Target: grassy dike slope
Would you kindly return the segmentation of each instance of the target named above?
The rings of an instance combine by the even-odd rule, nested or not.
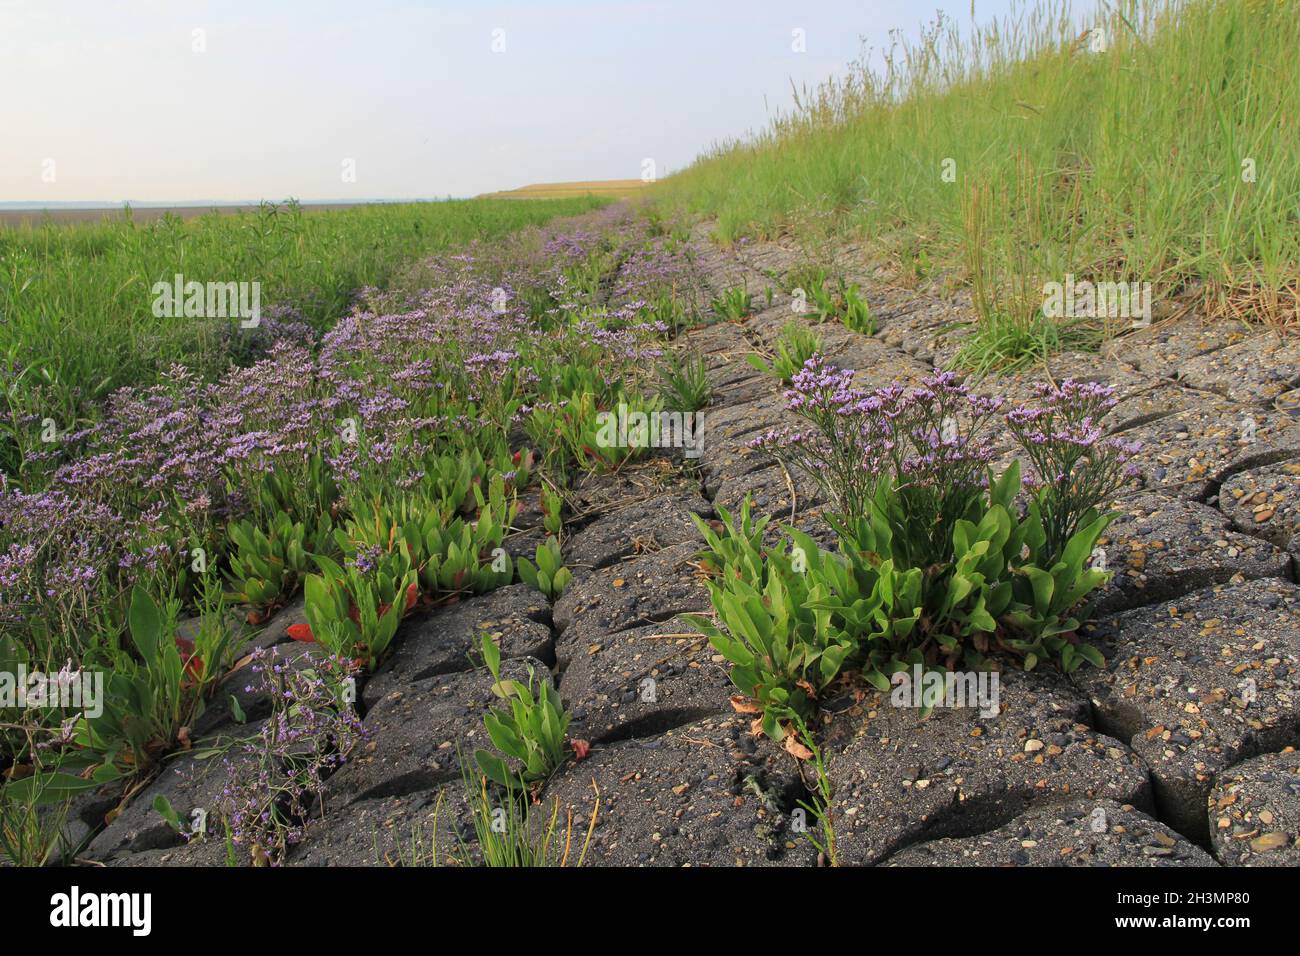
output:
[[[970,287],[980,319],[978,364],[1000,364],[1065,345],[1088,345],[1103,332],[1093,324],[1049,322],[1042,317],[1043,282],[1075,280],[1150,282],[1155,300],[1194,291],[1208,311],[1279,323],[1296,322],[1300,252],[1300,74],[1291,68],[1300,43],[1300,5],[1292,0],[1142,0],[1120,4],[1117,12],[1079,19],[1062,4],[1041,1],[1009,20],[960,35],[951,21],[937,23],[915,46],[895,48],[880,73],[856,64],[847,74],[799,97],[795,108],[748,141],[725,143],[658,188],[666,202],[714,218],[720,241],[794,233],[808,243],[850,233],[865,237],[910,280],[946,279]]]

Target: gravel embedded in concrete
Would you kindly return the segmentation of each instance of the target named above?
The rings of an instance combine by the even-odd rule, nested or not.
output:
[[[1091,697],[1102,729],[1129,742],[1151,769],[1164,820],[1200,844],[1208,842],[1205,801],[1218,773],[1253,754],[1278,749],[1293,740],[1300,725],[1300,589],[1290,582],[1263,579],[1207,589],[1097,622],[1088,637],[1108,659],[1105,669],[1082,667],[1072,675],[1075,683]]]
[[[1208,799],[1210,832],[1215,855],[1223,864],[1238,866],[1300,866],[1300,755],[1293,746],[1283,751],[1267,754],[1244,761],[1220,773]]]
[[[913,846],[893,856],[886,865],[898,867],[990,866],[1143,867],[1215,866],[1215,861],[1204,850],[1134,806],[1111,800],[1081,800],[1036,808],[997,829],[972,837],[935,840]]]

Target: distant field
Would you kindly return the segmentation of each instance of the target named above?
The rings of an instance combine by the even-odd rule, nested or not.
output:
[[[157,318],[153,286],[182,275],[185,282],[236,284],[259,289],[261,308],[273,319],[279,307],[288,308],[293,319],[324,329],[346,312],[358,288],[383,286],[413,260],[478,239],[490,239],[561,216],[576,215],[600,207],[606,200],[580,195],[525,204],[487,199],[404,204],[349,205],[337,208],[267,205],[242,211],[210,212],[185,220],[136,214],[86,222],[46,220],[0,229],[0,471],[15,472],[22,451],[31,449],[40,431],[31,425],[49,418],[65,429],[95,416],[100,401],[121,385],[152,386],[174,362],[208,378],[229,367],[232,319]]]
[[[585,196],[601,196],[621,199],[638,193],[649,184],[639,179],[616,180],[534,184],[516,189],[486,194],[479,198],[522,199],[547,199],[570,198]]]
[[[94,222],[125,219],[126,213],[123,207],[101,208],[79,208],[61,206],[48,209],[0,209],[0,226],[38,225],[44,222],[63,224]],[[261,208],[257,205],[190,205],[186,206],[146,207],[135,206],[130,209],[130,218],[139,223],[156,221],[169,214],[187,220],[214,213],[224,215],[255,213]],[[303,212],[338,211],[385,204],[347,203],[322,203],[302,205]]]

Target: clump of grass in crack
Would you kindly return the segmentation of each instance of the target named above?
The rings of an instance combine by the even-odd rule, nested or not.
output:
[[[776,345],[776,353],[770,362],[757,355],[751,355],[747,357],[750,364],[759,371],[777,377],[785,384],[789,384],[795,375],[809,359],[821,351],[822,343],[819,335],[805,324],[797,321],[791,321],[786,323]]]
[[[742,287],[731,287],[713,299],[710,306],[714,314],[722,320],[731,321],[740,321],[748,317],[752,312],[752,298],[749,292]]]
[[[712,396],[712,387],[708,380],[706,363],[702,355],[694,354],[686,358],[671,356],[660,367],[660,381],[659,393],[668,411],[694,412],[709,406]]]
[[[860,334],[870,336],[875,334],[876,329],[875,320],[871,313],[869,305],[858,286],[851,284],[845,284],[841,290],[842,304],[841,321],[849,329]]]
[[[786,275],[786,287],[792,291],[798,289],[808,290],[822,286],[828,282],[830,277],[828,269],[824,266],[809,262],[805,262],[791,268]]]
[[[848,282],[842,275],[833,282],[826,278],[823,269],[821,277],[811,274],[804,285],[794,287],[793,294],[799,297],[803,303],[803,311],[815,312],[819,322],[838,321],[852,331],[865,335],[874,335],[875,323],[868,304],[858,285]]]
[[[1070,350],[1095,351],[1102,343],[1104,335],[1100,327],[1084,321],[1048,319],[1040,314],[1026,321],[996,316],[992,321],[978,323],[952,360],[952,366],[966,369],[980,377],[995,371],[1012,371],[1041,363],[1054,353]]]
[[[486,630],[481,636],[480,647],[483,658],[493,680],[492,693],[509,704],[507,708],[493,709],[484,715],[484,724],[496,752],[478,748],[473,756],[482,773],[503,787],[538,785],[550,777],[566,760],[566,733],[571,717],[553,683],[537,678],[530,664],[528,686],[514,679],[501,679],[500,649]],[[543,591],[551,598],[564,589],[562,584],[553,591]],[[568,583],[567,568],[563,577],[556,575],[553,580]],[[554,550],[557,562],[559,547],[555,545]],[[539,547],[539,557],[545,552]]]
[[[812,816],[821,832],[820,839],[806,828],[803,835],[818,851],[823,862],[832,867],[838,866],[838,855],[832,808],[832,788],[825,766],[822,753],[811,733],[802,719],[796,717],[795,722],[804,747],[809,751],[812,768],[816,774],[815,789],[810,789],[810,801],[799,800],[799,806]],[[800,770],[805,766],[801,762]]]
[[[510,786],[505,788],[501,800],[493,803],[486,778],[480,778],[474,797],[473,816],[475,832],[484,865],[490,867],[564,867],[569,865],[573,850],[574,822],[572,811],[567,811],[564,826],[560,827],[560,809],[558,801],[552,801],[549,815],[537,812],[527,796]],[[584,863],[599,812],[599,791],[593,778],[592,786],[596,796],[593,810],[583,842],[574,864],[580,868]]]
[[[0,857],[17,867],[39,867],[70,862],[72,854],[65,826],[71,807],[71,798],[51,798],[49,794],[56,788],[50,784],[50,775],[35,776],[35,786],[22,788],[10,784],[0,787]],[[21,789],[21,796],[14,796]]]
[[[535,550],[535,563],[521,556],[516,565],[521,581],[542,593],[548,600],[553,601],[561,595],[572,579],[572,572],[563,563],[562,549],[558,538],[551,533]],[[489,642],[485,633],[484,638],[485,644]]]
[[[446,852],[439,846],[438,825],[444,807],[445,791],[440,791],[434,808],[432,836],[426,837],[422,826],[413,828],[407,842],[396,850],[395,858],[382,858],[376,846],[377,862],[406,867],[451,866],[520,867],[583,867],[598,816],[600,804],[599,790],[593,778],[592,786],[595,796],[592,813],[580,848],[574,847],[575,823],[572,811],[567,811],[561,824],[559,802],[553,800],[548,811],[533,803],[525,791],[511,786],[500,788],[496,799],[485,776],[474,779],[462,764],[464,789],[469,795],[475,842],[472,847],[457,830],[457,847]]]

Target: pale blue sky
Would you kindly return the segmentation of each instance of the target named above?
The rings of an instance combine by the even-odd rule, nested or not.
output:
[[[469,195],[536,182],[639,177],[644,158],[654,159],[659,176],[683,166],[711,143],[763,125],[772,110],[789,106],[791,84],[815,84],[858,57],[862,38],[878,50],[894,28],[911,37],[938,9],[969,23],[971,0],[807,0],[643,0],[591,2],[416,2],[412,0],[317,0],[295,3],[266,0],[0,0],[0,201],[397,198]],[[987,0],[974,6],[980,22],[1004,15],[1011,0]],[[792,51],[792,30],[805,30],[806,53]],[[343,181],[343,162],[355,160],[355,182]],[[504,51],[493,52],[494,30],[504,30]],[[195,51],[197,29],[206,49]]]

